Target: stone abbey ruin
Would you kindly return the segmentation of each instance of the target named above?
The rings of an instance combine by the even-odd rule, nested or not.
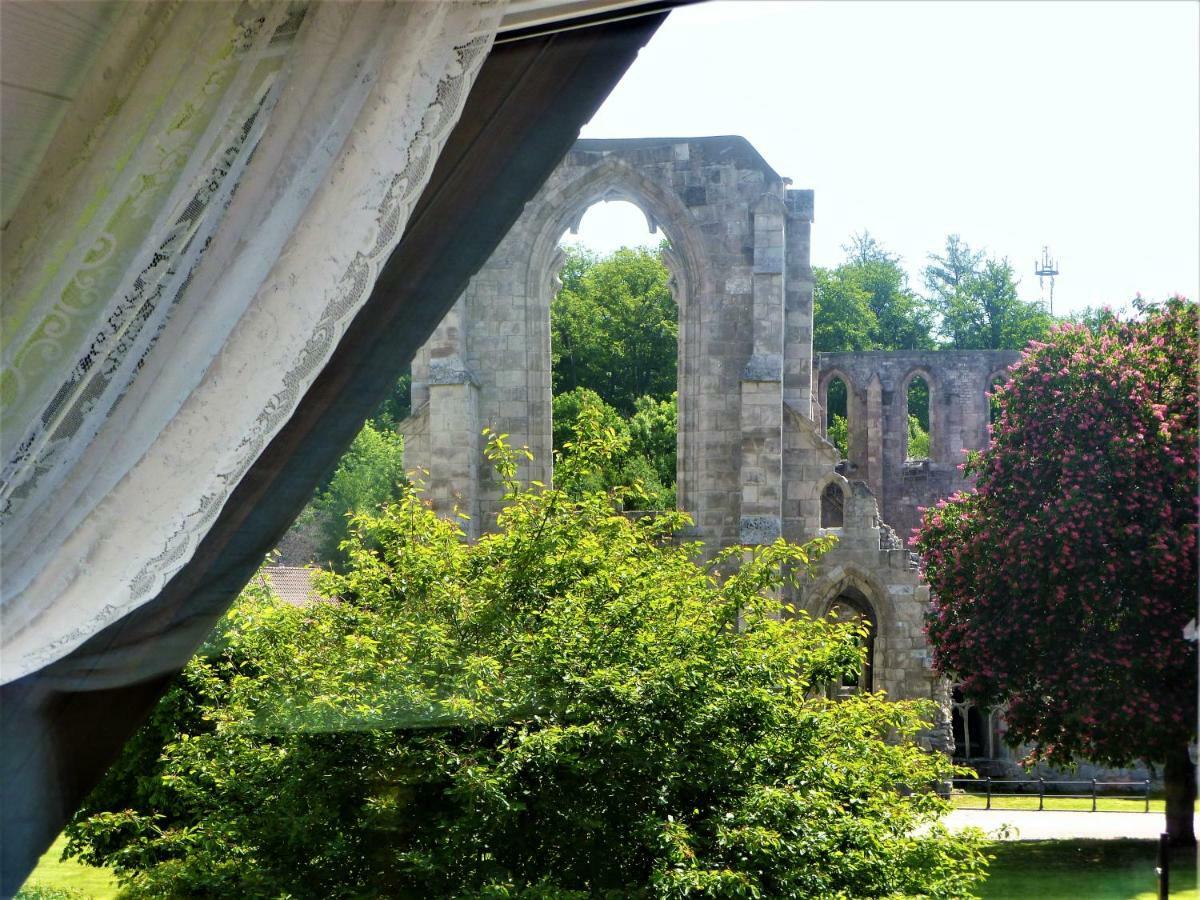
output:
[[[929,736],[931,745],[948,749],[953,743],[949,689],[933,671],[922,626],[930,595],[904,542],[918,519],[918,510],[964,486],[959,466],[965,450],[985,446],[989,419],[988,388],[1019,356],[1014,351],[812,353],[813,281],[810,261],[813,191],[792,188],[743,137],[578,140],[414,360],[411,416],[403,425],[407,466],[426,470],[428,495],[438,510],[466,512],[473,535],[496,519],[502,492],[483,456],[481,430],[487,425],[534,452],[520,476],[549,483],[552,463],[550,308],[563,258],[558,241],[599,200],[629,200],[670,240],[666,259],[679,312],[677,503],[695,519],[695,535],[712,548],[768,543],[781,536],[798,543],[829,532],[840,539],[793,601],[813,613],[865,617],[872,630],[861,685],[897,698],[931,698],[944,713]],[[929,387],[930,450],[927,459],[907,460],[907,384],[919,376]],[[847,387],[848,459],[826,438],[824,409],[835,378]],[[954,715],[960,752],[997,744],[991,735],[967,735],[974,722],[963,708]]]

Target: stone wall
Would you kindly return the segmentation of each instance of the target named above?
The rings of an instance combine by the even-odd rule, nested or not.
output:
[[[847,479],[838,469],[844,469],[838,451],[824,438],[813,419],[789,407],[785,435],[785,474],[784,537],[798,543],[820,535],[835,535],[838,543],[820,561],[815,579],[802,585],[789,599],[815,616],[824,616],[845,597],[852,597],[858,607],[865,608],[874,628],[871,689],[886,691],[890,698],[933,699],[940,713],[923,739],[928,746],[948,751],[953,747],[950,725],[948,685],[932,671],[930,651],[923,629],[930,591],[919,575],[916,560],[902,545],[895,532],[882,520],[874,494],[864,481]],[[823,519],[822,509],[827,499],[835,499],[838,516]]]
[[[680,309],[678,498],[696,521],[698,536],[715,548],[774,539],[781,533],[783,398],[802,406],[811,405],[812,280],[808,253],[813,194],[792,189],[742,137],[685,139],[582,140],[570,151],[413,362],[413,417],[404,424],[410,466],[428,469],[429,493],[437,509],[468,511],[473,533],[491,526],[500,507],[501,490],[482,457],[479,432],[484,426],[509,434],[512,444],[528,446],[535,458],[520,473],[523,478],[550,482],[552,453],[549,307],[563,258],[558,243],[597,201],[626,200],[635,203],[669,237],[673,293]]]
[[[968,450],[987,446],[990,415],[987,394],[993,381],[1020,358],[1018,351],[996,351],[894,351],[823,353],[817,355],[817,421],[823,432],[829,384],[838,377],[847,385],[849,441],[847,473],[866,482],[879,500],[883,517],[905,540],[919,523],[919,509],[970,486],[959,469]],[[908,423],[907,391],[911,381],[919,375],[929,385],[930,451],[928,459],[910,460],[906,458]]]

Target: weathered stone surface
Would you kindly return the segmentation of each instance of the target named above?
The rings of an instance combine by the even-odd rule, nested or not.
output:
[[[970,486],[959,469],[967,451],[987,446],[990,412],[986,395],[995,379],[1019,359],[1019,351],[997,351],[895,351],[824,353],[817,355],[818,411],[815,419],[823,425],[829,384],[838,377],[846,383],[848,400],[849,461],[879,499],[882,516],[905,540],[919,523],[919,509]],[[930,455],[928,460],[906,460],[908,384],[919,375],[929,385]]]
[[[739,542],[747,545],[770,544],[781,536],[782,529],[780,519],[773,516],[756,515],[742,517],[739,528]]]
[[[404,424],[410,466],[434,470],[459,449],[468,422],[509,433],[512,444],[529,446],[535,460],[523,466],[521,477],[549,482],[552,455],[549,309],[562,259],[558,239],[597,200],[627,200],[637,204],[671,241],[667,260],[680,313],[678,497],[695,520],[698,534],[713,549],[740,543],[742,515],[781,515],[783,395],[807,403],[811,382],[811,272],[808,255],[812,194],[791,189],[743,137],[689,139],[585,140],[575,144],[413,363],[413,418]],[[472,505],[479,510],[480,528],[492,527],[503,494],[482,456],[457,490],[440,489],[433,502],[448,513],[445,504]],[[447,431],[429,426],[436,402],[429,389],[463,374],[478,386],[474,408],[458,399],[442,417],[466,417]]]

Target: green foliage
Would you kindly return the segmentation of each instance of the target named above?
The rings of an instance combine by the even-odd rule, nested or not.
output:
[[[957,235],[949,235],[944,256],[929,254],[930,263],[924,270],[925,283],[940,318],[939,329],[951,348],[962,350],[989,349],[1022,349],[1032,340],[1044,340],[1055,320],[1038,303],[1022,301],[1018,296],[1014,272],[1008,261],[988,258],[980,251],[974,251]]]
[[[848,419],[849,399],[846,383],[839,377],[830,381],[826,388],[825,407],[826,438],[839,450],[843,459],[849,459],[849,442]]]
[[[558,476],[564,489],[523,488],[515,482],[516,456],[500,435],[490,435],[488,453],[509,493],[497,532],[468,544],[456,524],[437,518],[410,484],[395,503],[355,517],[345,575],[329,575],[322,589],[340,601],[297,609],[252,592],[242,597],[166,698],[170,708],[200,712],[150,724],[158,753],[117,771],[71,824],[72,852],[116,868],[132,896],[343,897],[968,897],[982,874],[981,834],[948,834],[938,820],[948,807],[927,788],[950,773],[947,761],[910,743],[929,708],[868,694],[830,702],[821,690],[859,665],[858,628],[782,609],[775,598],[788,578],[804,577],[829,541],[731,549],[704,563],[699,545],[673,539],[689,522],[681,512],[631,520],[615,511],[622,493],[578,490],[620,447],[597,404],[584,404]]]
[[[813,334],[814,350],[819,352],[875,350],[878,322],[870,304],[870,295],[862,284],[859,269],[846,263],[833,269],[814,267],[814,303]]]
[[[405,481],[403,437],[391,430],[380,429],[369,419],[340,461],[328,485],[319,491],[298,520],[299,527],[317,527],[321,540],[317,549],[318,560],[338,565],[346,560],[339,547],[349,534],[349,515],[373,510],[399,496]]]
[[[635,400],[635,412],[629,421],[631,453],[642,457],[649,461],[660,484],[674,486],[677,472],[677,441],[678,413],[677,394],[673,393],[668,400],[660,400],[647,396],[640,397]]]
[[[412,381],[411,368],[397,378],[390,392],[368,421],[378,431],[395,432],[400,424],[411,414],[411,391]]]
[[[922,426],[919,417],[909,414],[908,419],[907,452],[906,458],[912,460],[930,459],[930,435]]]
[[[577,486],[577,491],[604,491],[614,488],[622,488],[622,501],[629,509],[656,510],[672,509],[675,504],[676,426],[677,417],[675,400],[657,401],[650,397],[639,397],[635,402],[636,413],[628,420],[588,388],[578,388],[553,398],[554,439],[556,454],[556,479],[561,482],[561,468],[564,461],[575,455],[576,447],[575,434],[585,413],[592,418],[594,426],[611,435],[611,449],[603,465],[599,466]]]
[[[848,459],[848,422],[845,416],[834,414],[827,428],[827,438],[841,454],[843,459]]]
[[[551,304],[553,393],[566,393],[581,387],[590,389],[625,416],[635,413],[635,399],[645,395],[665,400],[676,386],[678,312],[669,288],[670,275],[657,252],[643,248],[623,248],[603,258],[587,250],[565,247],[566,261],[559,275],[563,286]]]
[[[72,889],[53,886],[31,881],[22,886],[14,896],[14,900],[86,900],[86,895],[78,891]]]
[[[932,314],[927,302],[908,287],[907,278],[898,257],[888,252],[867,232],[854,236],[843,248],[847,255],[846,261],[833,270],[814,269],[814,349],[819,352],[847,350],[907,350],[932,348]]]
[[[930,455],[930,433],[929,384],[923,377],[917,376],[910,381],[907,388],[908,427],[906,449],[906,458],[912,460],[928,459]]]

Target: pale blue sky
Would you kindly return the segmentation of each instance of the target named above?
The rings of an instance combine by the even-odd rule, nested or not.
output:
[[[715,2],[674,11],[582,134],[585,138],[739,134],[748,138],[779,173],[816,192],[813,263],[836,265],[849,234],[865,228],[903,258],[916,287],[925,257],[951,232],[1015,264],[1026,300],[1039,297],[1032,266],[1044,243],[1059,260],[1055,312],[1102,303],[1122,304],[1138,291],[1153,299],[1177,292],[1200,298],[1200,4],[1193,2],[792,2]],[[625,203],[596,206],[585,218],[579,240],[601,249],[650,239],[643,218]]]

